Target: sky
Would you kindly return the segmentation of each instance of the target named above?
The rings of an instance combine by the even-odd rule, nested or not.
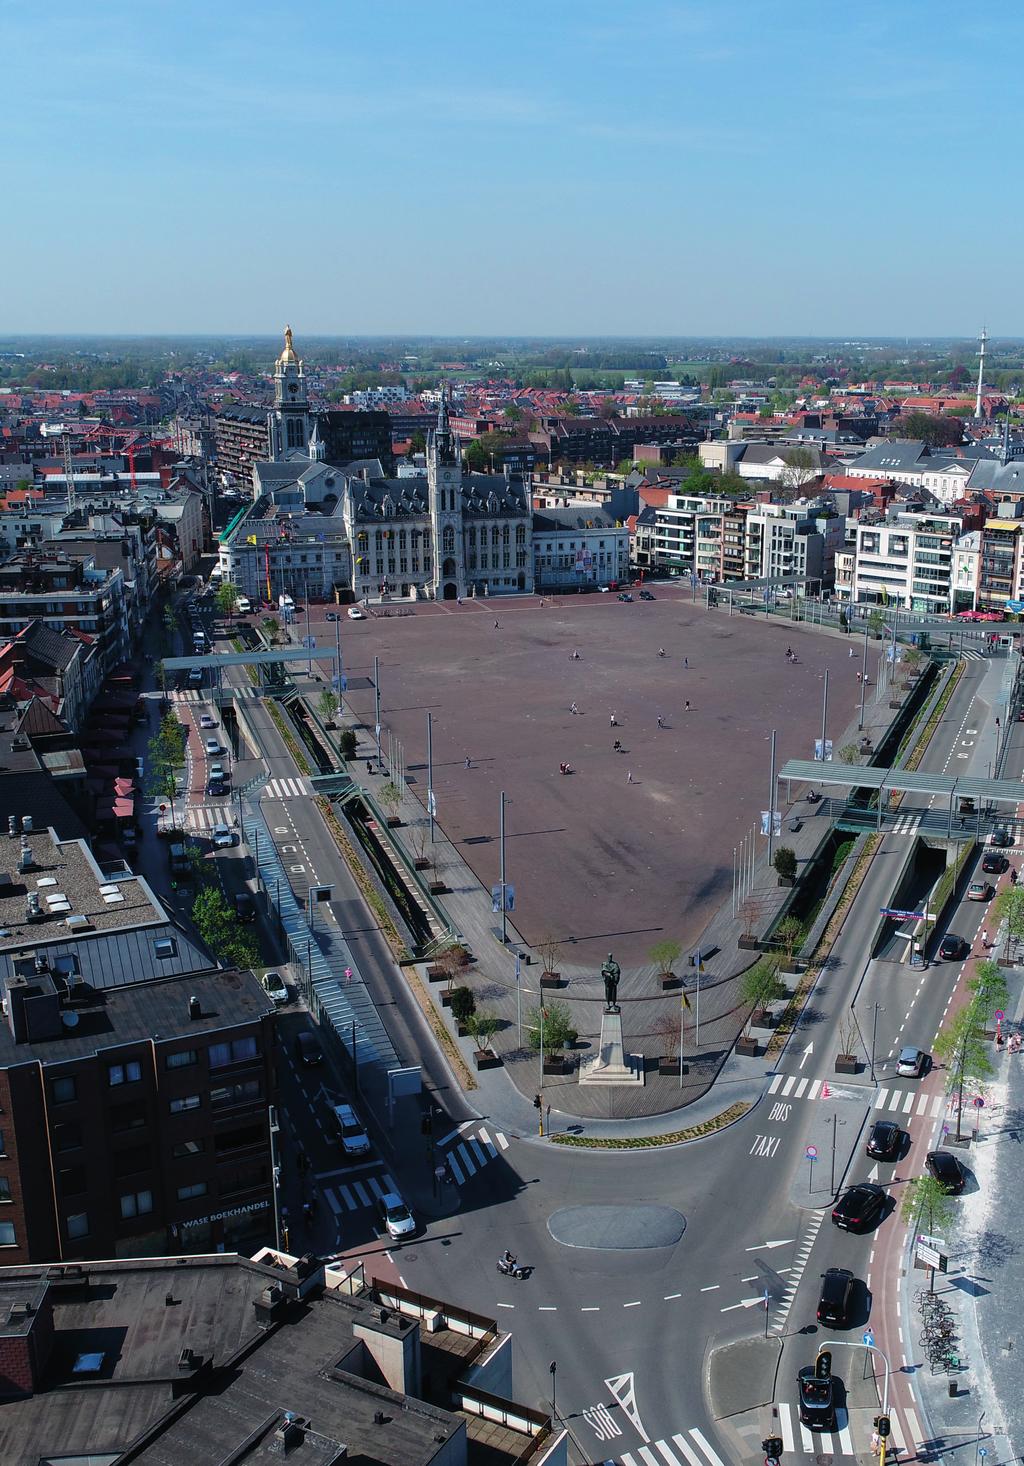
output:
[[[983,323],[997,336],[1024,335],[1024,306],[1017,284],[1023,206],[1018,182],[1024,6],[1013,0],[968,6],[948,0],[835,0],[789,7],[774,0],[475,0],[275,0],[0,0],[0,47],[4,55],[0,332],[275,332],[286,319],[302,334],[975,336]]]

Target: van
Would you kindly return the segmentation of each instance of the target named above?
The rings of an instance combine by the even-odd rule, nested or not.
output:
[[[357,1156],[367,1154],[370,1149],[370,1141],[363,1125],[352,1106],[347,1104],[334,1105],[332,1112],[335,1131],[343,1152],[347,1156]]]
[[[252,610],[252,605],[249,599],[244,596],[239,596],[236,603],[236,609],[239,614],[249,614]]]

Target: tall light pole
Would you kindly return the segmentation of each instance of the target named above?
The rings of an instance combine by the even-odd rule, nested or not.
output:
[[[428,709],[427,715],[427,807],[429,823],[430,840],[431,845],[435,841],[434,818],[435,803],[432,778],[432,715]]]
[[[522,1015],[521,963],[522,953],[516,950],[515,957],[516,1001],[518,1041],[518,1046],[521,1051],[523,1044]]]
[[[376,756],[378,774],[381,772],[381,707],[379,677],[379,657],[375,654],[374,661],[375,726]]]
[[[824,673],[824,678],[822,712],[821,745],[821,759],[823,763],[826,761],[826,737],[829,671],[826,669]]]
[[[878,1015],[880,1011],[885,1011],[876,1001],[873,1005],[873,1013],[872,1032],[869,1067],[872,1083],[876,1082],[875,1067],[875,1057]]]
[[[776,733],[773,729],[771,737],[770,772],[768,814],[768,835],[767,858],[769,866],[771,865],[774,836],[775,788],[776,748]]]
[[[862,731],[864,723],[865,696],[867,663],[868,637],[868,627],[865,623],[864,634],[861,682],[861,692],[858,731]]]
[[[501,938],[503,945],[507,942],[506,860],[505,851],[505,794],[503,790],[499,796],[499,846],[500,868],[499,882],[500,886],[501,925]]]
[[[279,1190],[280,1176],[276,1139],[280,1132],[277,1116],[276,1106],[269,1106],[268,1110],[272,1176],[275,1240],[276,1250],[281,1251],[281,1231]]]

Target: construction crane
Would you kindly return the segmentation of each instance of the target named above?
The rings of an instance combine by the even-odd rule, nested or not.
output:
[[[61,440],[66,488],[68,513],[73,512],[76,506],[71,447],[71,437],[67,431],[61,434]]]

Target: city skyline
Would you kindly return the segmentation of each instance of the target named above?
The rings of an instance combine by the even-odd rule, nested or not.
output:
[[[139,13],[116,0],[96,12],[57,2],[41,15],[0,7],[7,50],[30,60],[8,80],[10,221],[3,255],[19,281],[0,326],[7,334],[266,334],[284,312],[301,335],[725,337],[975,337],[983,320],[1024,335],[1001,284],[1021,207],[1006,181],[1004,137],[1019,109],[1014,59],[1024,23],[1007,5],[967,18],[954,5],[913,3],[791,19],[762,3],[648,5],[627,19],[606,3],[549,12],[530,2],[509,13],[391,5],[386,14],[315,1],[287,14],[265,4],[179,5]],[[999,230],[979,230],[977,200],[999,201]]]

